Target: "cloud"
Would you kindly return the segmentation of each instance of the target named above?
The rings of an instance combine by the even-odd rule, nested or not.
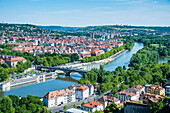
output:
[[[156,1],[151,2],[154,4],[155,4],[159,3]]]

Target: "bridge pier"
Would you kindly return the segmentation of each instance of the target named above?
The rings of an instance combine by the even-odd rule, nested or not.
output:
[[[71,74],[71,72],[67,71],[65,71],[65,76],[70,76]]]

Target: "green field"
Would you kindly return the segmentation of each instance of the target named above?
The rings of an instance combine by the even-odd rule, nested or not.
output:
[[[149,44],[152,46],[159,47],[159,44]],[[167,47],[165,46],[160,46],[163,47]]]

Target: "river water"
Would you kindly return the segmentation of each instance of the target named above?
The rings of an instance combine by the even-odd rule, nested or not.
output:
[[[74,84],[78,82],[77,81],[81,79],[81,75],[79,74],[74,74],[76,73],[70,75],[72,76],[70,77],[62,75],[61,75],[56,79],[51,79],[44,81],[46,82],[37,83],[35,82],[30,84],[26,84],[23,86],[12,87],[10,90],[11,91],[1,92],[0,90],[0,97],[4,96],[13,95],[24,97],[28,95],[30,95],[42,97],[47,93],[51,91],[60,90],[58,89],[67,88],[69,86]],[[129,62],[133,54],[134,54],[139,50],[143,48],[145,46],[141,43],[137,43],[137,41],[131,51],[127,52],[121,56],[114,60],[110,63],[104,66],[104,69],[107,71],[113,71],[119,66],[124,66],[128,67]],[[157,63],[167,62],[169,58],[164,58],[166,59],[162,59]]]

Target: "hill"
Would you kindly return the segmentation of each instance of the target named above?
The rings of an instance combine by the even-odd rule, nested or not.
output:
[[[77,29],[80,30],[87,31],[85,30],[92,31],[101,31],[108,30],[106,31],[110,30],[123,31],[137,30],[152,31],[166,32],[170,32],[170,27],[166,27],[154,26],[135,26],[121,25],[105,25],[101,26],[88,26],[83,28]]]
[[[55,26],[39,26],[39,27],[50,30],[55,31],[65,32],[66,31],[74,31],[83,27],[69,27]]]

